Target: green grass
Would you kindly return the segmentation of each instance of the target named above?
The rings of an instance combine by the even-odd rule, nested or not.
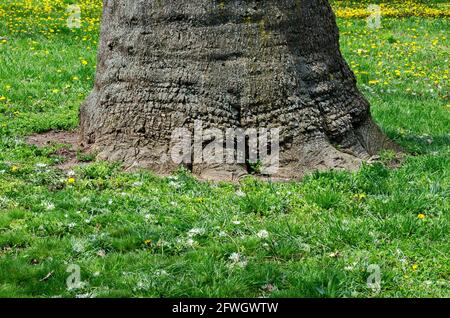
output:
[[[401,168],[391,169],[387,167],[392,154],[382,153],[383,163],[364,166],[358,173],[338,172],[315,173],[301,182],[278,184],[248,180],[239,184],[210,184],[198,182],[183,170],[169,179],[156,177],[149,172],[125,173],[118,164],[95,162],[75,169],[74,182],[69,182],[69,176],[54,167],[59,158],[54,155],[56,147],[38,148],[24,144],[23,137],[29,133],[77,128],[77,109],[92,88],[95,69],[97,32],[87,29],[50,35],[40,32],[47,21],[26,32],[16,32],[0,17],[0,37],[5,36],[8,42],[0,44],[0,95],[5,97],[0,106],[0,296],[9,297],[83,296],[112,297],[136,296],[311,297],[448,297],[450,293],[449,230],[450,162],[448,52],[449,20],[417,18],[383,19],[383,29],[367,30],[364,20],[340,20],[342,52],[357,73],[360,87],[372,104],[375,118],[383,129],[410,153]],[[80,265],[83,288],[67,290],[67,269],[70,264]],[[371,263],[381,268],[381,290],[378,294],[366,286]]]

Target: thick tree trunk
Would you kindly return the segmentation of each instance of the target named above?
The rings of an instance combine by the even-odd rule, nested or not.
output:
[[[182,127],[194,132],[194,124],[202,121],[203,129],[216,128],[224,130],[231,128],[279,128],[279,168],[272,176],[279,178],[297,178],[312,170],[333,168],[356,169],[361,162],[385,148],[398,148],[386,138],[372,120],[368,103],[357,89],[355,77],[340,53],[338,30],[333,13],[327,0],[218,1],[210,0],[105,0],[95,88],[80,110],[82,144],[94,146],[101,158],[124,161],[127,167],[149,168],[160,174],[166,174],[177,168],[178,163],[170,159],[174,130]],[[206,178],[234,179],[247,173],[247,165],[239,163],[206,163],[194,159],[190,166],[196,174]],[[204,138],[200,142],[207,143],[208,139]]]

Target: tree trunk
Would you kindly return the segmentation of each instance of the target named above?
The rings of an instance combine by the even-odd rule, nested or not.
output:
[[[340,52],[338,30],[331,7],[326,0],[221,1],[205,0],[105,0],[104,4],[95,88],[80,110],[82,145],[93,147],[102,159],[123,161],[128,168],[149,168],[159,174],[168,174],[179,166],[180,161],[173,160],[174,130],[181,128],[192,142],[192,150],[182,162],[196,174],[207,179],[234,179],[246,174],[249,170],[246,162],[239,161],[209,162],[196,155],[200,150],[194,145],[224,144],[220,138],[208,136],[209,132],[195,138],[195,125],[201,124],[204,132],[213,129],[224,131],[231,128],[279,129],[279,151],[276,157],[278,167],[269,173],[275,178],[297,178],[312,170],[333,168],[356,169],[363,160],[386,148],[397,149],[372,121],[369,104],[356,88],[356,79]],[[245,149],[250,153],[252,147],[247,136]],[[231,155],[237,158],[237,150],[233,148]],[[272,164],[274,158],[272,154],[266,157]],[[230,154],[228,147],[223,156]]]

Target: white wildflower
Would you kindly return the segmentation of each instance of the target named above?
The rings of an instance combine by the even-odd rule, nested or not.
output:
[[[196,241],[192,239],[187,239],[186,241],[186,245],[191,247],[195,245],[196,243]]]
[[[201,228],[194,228],[190,230],[189,229],[188,236],[192,238],[193,237],[197,236],[202,235],[205,233],[205,230]]]
[[[241,258],[241,255],[238,253],[235,252],[231,254],[229,258],[231,261],[235,262],[239,262]]]
[[[169,186],[174,187],[172,188],[179,189],[181,186],[181,184],[177,182],[171,181],[169,182]]]
[[[155,276],[167,276],[169,275],[167,271],[163,269],[155,271]]]
[[[269,232],[266,230],[262,230],[257,233],[257,237],[261,239],[267,239],[269,236]]]
[[[238,190],[237,190],[235,194],[237,195],[235,196],[242,197],[246,196],[245,192],[244,192],[240,189]]]
[[[45,208],[45,209],[51,211],[49,210],[53,210],[55,209],[55,205],[53,203],[49,202],[44,202],[43,205]]]
[[[235,252],[230,255],[229,259],[231,262],[232,263],[228,265],[231,267],[236,267],[245,268],[247,265],[247,261],[245,258],[245,257],[238,253]]]

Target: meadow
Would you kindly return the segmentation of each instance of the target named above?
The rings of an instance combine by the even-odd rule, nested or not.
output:
[[[101,8],[100,0],[3,0],[0,4],[0,297],[361,297],[448,297],[450,293],[449,229],[450,223],[450,92],[449,65],[450,3],[446,1],[332,1],[340,27],[342,52],[358,78],[359,87],[371,103],[375,119],[385,132],[406,150],[400,164],[393,153],[381,152],[379,162],[364,165],[358,172],[316,172],[300,182],[272,183],[249,178],[239,184],[199,182],[182,169],[172,177],[160,178],[147,171],[125,173],[118,163],[95,162],[94,157],[78,154],[78,159],[85,163],[68,170],[57,169],[67,145],[54,143],[43,148],[27,144],[26,135],[51,131],[71,131],[77,128],[79,107],[93,86]],[[81,29],[67,28],[67,7],[70,3],[80,4],[82,15]],[[372,3],[381,5],[381,28],[369,28],[365,19],[371,14],[366,7]],[[78,267],[81,281],[75,288],[68,288],[67,281]],[[380,289],[368,285],[375,269],[380,269]]]

